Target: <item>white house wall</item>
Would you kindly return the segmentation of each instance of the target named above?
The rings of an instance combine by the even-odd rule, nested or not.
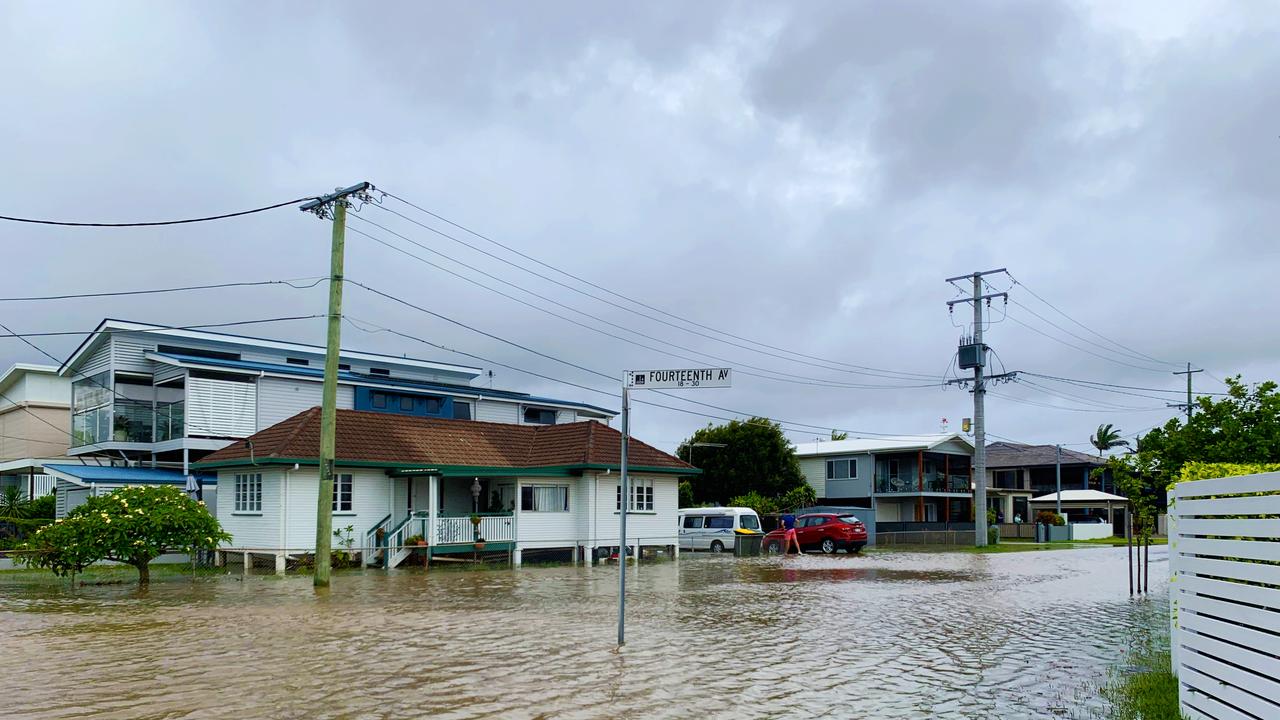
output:
[[[815,492],[816,496],[820,498],[827,497],[826,487],[825,458],[821,457],[803,457],[798,460],[801,472],[805,479]]]
[[[111,365],[111,340],[108,339],[93,353],[84,360],[76,373],[77,377],[93,375],[108,370]]]
[[[257,429],[264,429],[311,408],[321,405],[322,399],[322,382],[303,381],[280,378],[263,377],[258,380],[257,399]],[[354,409],[354,386],[340,384],[337,389],[337,408],[342,409]]]
[[[144,354],[155,350],[155,342],[126,336],[113,336],[110,341],[112,348],[112,357],[115,370],[136,373],[150,373],[153,368],[153,361],[146,359]]]
[[[157,384],[182,376],[186,373],[186,369],[182,367],[178,366],[156,363],[153,378],[153,383]]]
[[[674,476],[660,475],[653,476],[655,512],[651,513],[628,513],[627,531],[629,544],[638,542],[643,545],[660,545],[677,544],[678,479]],[[618,543],[618,514],[616,508],[617,485],[619,477],[617,473],[596,476],[594,483],[595,496],[594,511],[590,520],[593,525],[590,530],[592,545],[608,545]]]
[[[282,482],[284,471],[265,467],[251,470],[247,468],[236,471],[220,471],[218,475],[218,486],[222,491],[220,500],[217,504],[217,517],[224,531],[232,535],[232,540],[225,546],[240,548],[263,549],[278,549],[281,543],[280,520],[282,508]],[[260,513],[235,513],[235,474],[262,474],[262,504]],[[311,515],[314,523],[314,507]]]
[[[591,513],[589,492],[591,481],[584,478],[565,477],[561,478],[525,478],[520,480],[520,487],[537,486],[569,486],[569,512],[533,512],[520,510],[516,521],[519,545],[523,548],[571,547],[586,542],[588,535],[588,520]],[[518,497],[517,508],[521,507]]]
[[[557,418],[556,420],[557,424],[566,424],[576,422],[577,418],[577,414],[575,410],[569,409],[559,409],[557,412]]]
[[[356,546],[363,544],[365,533],[386,516],[390,506],[391,480],[382,470],[376,470],[338,467],[335,474],[351,474],[353,478],[352,512],[348,513],[333,513],[332,526],[336,531],[351,526]],[[316,467],[304,467],[297,471],[288,471],[285,499],[285,544],[288,549],[314,549],[315,542],[318,477]],[[336,549],[339,544],[335,539],[333,545]]]

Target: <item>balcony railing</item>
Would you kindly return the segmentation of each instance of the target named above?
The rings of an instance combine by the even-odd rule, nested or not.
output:
[[[922,491],[927,492],[966,493],[970,492],[970,481],[968,475],[946,475],[939,473],[925,473],[922,484],[920,477],[914,476],[877,476],[875,483],[875,493],[918,493]]]
[[[111,440],[117,442],[127,442],[148,443],[153,442],[153,407],[151,403],[120,399],[116,399],[114,406]]]

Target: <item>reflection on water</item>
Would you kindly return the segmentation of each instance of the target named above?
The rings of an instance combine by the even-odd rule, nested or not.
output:
[[[628,571],[628,646],[615,649],[616,567],[526,568],[516,571],[338,574],[331,592],[314,593],[309,578],[229,577],[159,583],[144,592],[128,586],[64,588],[0,585],[0,657],[5,658],[5,717],[231,718],[699,718],[741,717],[990,718],[1053,717],[1060,697],[1103,675],[1133,633],[1165,610],[1166,553],[1153,547],[1153,601],[1128,598],[1124,548],[987,555],[903,552],[864,556],[740,559],[702,555]]]

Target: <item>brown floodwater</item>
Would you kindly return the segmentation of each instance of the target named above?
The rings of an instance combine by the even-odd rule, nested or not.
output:
[[[527,567],[513,571],[372,571],[337,574],[330,592],[316,593],[307,577],[230,576],[167,580],[142,591],[127,585],[75,587],[0,581],[1,715],[7,718],[651,718],[806,717],[855,718],[1006,718],[1074,716],[1094,699],[1080,689],[1104,679],[1134,635],[1159,622],[1167,606],[1167,554],[1153,547],[1151,600],[1129,599],[1124,549],[1094,549],[985,555],[931,552],[886,552],[863,556],[740,559],[702,554],[628,570],[628,644],[615,648],[617,567]]]

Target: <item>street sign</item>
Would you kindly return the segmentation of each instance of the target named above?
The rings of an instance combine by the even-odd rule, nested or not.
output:
[[[731,387],[731,368],[693,368],[687,369],[627,371],[625,387],[632,389],[670,389],[693,388],[724,388]]]

